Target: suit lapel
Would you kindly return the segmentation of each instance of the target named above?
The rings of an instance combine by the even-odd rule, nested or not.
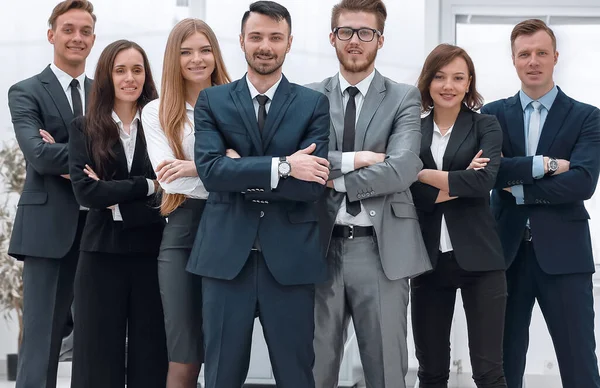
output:
[[[146,169],[146,162],[145,141],[144,134],[142,126],[141,119],[138,124],[134,154],[131,171],[132,176],[136,175],[140,175],[145,176],[147,172]]]
[[[336,145],[335,149],[340,150],[342,149],[343,132],[343,122],[344,116],[342,96],[339,84],[339,75],[331,77],[325,88],[327,97],[328,97],[330,105],[330,110],[331,124],[334,130],[333,133],[335,137]]]
[[[67,129],[74,117],[73,113],[63,89],[60,83],[51,69],[48,65],[40,75],[40,80],[56,106]]]
[[[433,134],[433,113],[430,113],[427,117],[423,118],[421,127],[422,135],[421,148],[420,152],[421,158],[424,164],[424,168],[438,169],[437,168],[435,161],[431,152],[431,146]]]
[[[472,115],[467,107],[463,105],[459,114],[453,126],[449,141],[443,157],[443,164],[442,169],[445,171],[449,171],[451,167],[451,163],[453,160],[456,153],[472,129],[473,124],[471,115]]]
[[[380,104],[385,96],[385,88],[384,79],[376,69],[375,74],[372,82],[365,97],[356,126],[355,139],[355,150],[362,150],[364,145],[364,141],[369,124]]]
[[[88,112],[89,100],[91,90],[92,86],[92,81],[90,78],[86,77],[85,80],[84,88],[85,98],[85,103],[84,112],[86,113]]]
[[[290,84],[284,75],[274,94],[265,123],[263,130],[263,149],[267,149],[281,122],[290,104],[294,99],[296,95],[292,89]]]
[[[513,152],[513,156],[526,156],[524,123],[523,115],[523,109],[520,102],[519,93],[518,93],[506,101],[505,107],[505,113],[506,123]]]
[[[550,110],[549,111],[543,126],[539,140],[536,153],[538,155],[543,155],[547,154],[551,146],[563,123],[572,107],[572,103],[564,93],[559,88],[559,92]]]
[[[237,85],[233,88],[232,88],[230,93],[242,120],[247,130],[253,144],[259,155],[264,155],[261,137],[258,127],[258,123],[256,117],[253,104],[247,84],[246,77],[245,75],[243,78],[237,81]]]

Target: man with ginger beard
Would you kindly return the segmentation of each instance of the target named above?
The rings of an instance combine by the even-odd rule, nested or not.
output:
[[[418,157],[421,139],[420,108],[420,93],[415,87],[390,81],[375,70],[374,63],[378,51],[384,44],[383,30],[387,12],[382,0],[343,0],[333,7],[330,40],[340,62],[340,72],[311,87],[327,95],[330,102],[331,127],[328,157],[331,167],[326,196],[320,203],[322,241],[330,270],[330,280],[317,286],[315,302],[315,365],[313,369],[317,388],[336,388],[349,318],[353,319],[363,366],[366,386],[370,388],[404,388],[407,369],[407,307],[409,296],[408,278],[432,269],[422,238],[416,212],[409,189],[423,165]]]

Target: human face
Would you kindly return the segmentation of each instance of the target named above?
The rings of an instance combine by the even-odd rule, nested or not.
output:
[[[129,48],[118,53],[115,59],[112,74],[112,78],[115,91],[115,104],[122,103],[135,103],[141,95],[145,80],[145,70],[143,57],[140,52],[133,48]]]
[[[553,71],[558,59],[558,52],[554,50],[551,37],[546,31],[539,31],[531,35],[521,35],[516,38],[513,45],[513,63],[522,84],[522,90],[532,98],[539,98],[550,90],[554,86],[553,75]]]
[[[215,59],[213,53],[212,48],[208,39],[203,33],[196,32],[182,42],[180,52],[181,73],[186,82],[194,84],[208,84],[210,87],[211,76],[215,68]]]
[[[94,26],[94,22],[91,15],[86,11],[78,9],[72,9],[58,17],[55,24],[55,29],[49,29],[47,35],[48,41],[54,45],[54,62],[59,67],[66,68],[85,66],[85,61],[89,54],[95,42]]]
[[[377,33],[371,42],[364,42],[359,39],[356,32],[350,40],[344,41],[340,40],[332,31],[330,34],[330,42],[335,47],[337,56],[343,70],[350,73],[359,73],[366,72],[370,73],[374,68],[374,62],[376,58],[378,50],[383,46],[384,37]],[[355,29],[364,28],[378,29],[376,17],[374,13],[358,12],[342,12],[338,19],[337,27],[350,27]]]
[[[291,48],[292,38],[288,24],[285,20],[277,21],[268,16],[252,12],[248,18],[244,27],[244,30],[240,36],[240,43],[249,67],[249,72],[254,72],[260,75],[269,75],[281,70],[286,55]]]
[[[469,88],[471,79],[466,61],[461,56],[456,58],[436,72],[430,85],[429,92],[434,103],[434,109],[460,109],[462,103]]]

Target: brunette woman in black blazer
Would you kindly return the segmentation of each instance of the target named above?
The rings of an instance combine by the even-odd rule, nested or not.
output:
[[[495,222],[489,207],[489,193],[494,185],[501,158],[502,131],[495,117],[476,113],[482,103],[482,97],[477,93],[474,66],[468,54],[459,47],[443,44],[435,48],[426,59],[418,83],[422,98],[422,110],[431,114],[422,119],[422,139],[420,155],[424,168],[411,188],[419,216],[423,236],[434,270],[411,280],[411,290],[413,331],[419,365],[418,377],[422,388],[447,387],[450,367],[450,334],[456,295],[456,290],[460,288],[467,320],[470,353],[474,380],[478,388],[506,387],[502,363],[502,345],[506,297],[505,264]]]
[[[165,387],[167,368],[166,344],[163,315],[157,277],[157,259],[164,223],[157,206],[155,175],[147,154],[139,112],[145,104],[157,96],[148,61],[143,49],[133,42],[121,40],[108,45],[99,57],[87,115],[72,123],[69,141],[69,171],[76,198],[81,205],[90,208],[82,236],[79,261],[75,281],[75,308],[77,315],[74,329],[75,333],[72,380],[72,388],[122,388],[125,384],[125,341],[128,334],[127,388]]]

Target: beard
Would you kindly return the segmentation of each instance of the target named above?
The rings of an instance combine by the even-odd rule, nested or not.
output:
[[[366,52],[366,59],[357,59],[346,56],[345,49],[336,46],[336,54],[339,61],[344,70],[351,73],[358,73],[366,71],[374,62],[376,58],[378,50],[374,49],[375,50],[369,52],[363,50],[363,52]]]
[[[280,58],[272,53],[258,52],[251,54],[245,51],[245,58],[249,67],[257,73],[261,75],[269,75],[275,72],[281,68],[284,62],[285,58],[285,54]],[[260,64],[259,61],[261,61],[257,58],[259,55],[266,56],[270,56],[275,62]]]

